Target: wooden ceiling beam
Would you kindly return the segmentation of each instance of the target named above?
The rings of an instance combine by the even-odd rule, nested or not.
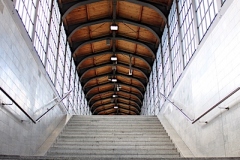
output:
[[[135,112],[136,114],[140,114],[140,111],[138,109],[136,110],[132,110],[130,107],[136,108],[135,106],[129,105],[128,104],[129,107],[129,110]],[[92,111],[93,114],[96,113],[96,109],[97,110],[103,106],[98,106],[98,107],[94,109],[94,111]],[[119,106],[119,104],[122,105],[127,105],[127,104],[121,103],[117,103],[119,108],[123,108],[124,110],[124,107]],[[115,103],[107,103],[109,104],[105,104],[103,105],[113,104]],[[104,107],[104,109],[105,109],[105,108]],[[100,112],[100,111],[99,110],[99,112]]]
[[[115,74],[115,76],[119,76],[124,77],[124,78],[133,80],[138,81],[141,85],[141,89],[142,87],[145,92],[145,88],[146,89],[144,84],[142,83],[144,82],[142,82],[138,79],[134,77],[125,75],[120,73],[116,73],[118,74]],[[112,76],[112,74],[104,74],[106,75],[101,75],[90,79],[84,83],[82,84],[84,84],[82,88],[84,91],[86,88],[86,86],[88,83],[89,82],[92,80],[98,79],[99,78],[108,77],[109,75]]]
[[[141,109],[139,105],[140,104],[138,104],[134,101],[127,99],[118,97],[117,100],[121,100],[128,101],[128,103],[120,102],[126,104],[134,103],[135,106],[136,104],[135,108],[137,108],[140,112]],[[112,98],[105,98],[97,101],[93,103],[90,107],[91,110],[93,110],[97,107],[99,106],[93,106],[100,101],[108,100],[109,99],[109,100],[113,98],[111,97]]]
[[[152,33],[157,39],[160,43],[160,38],[161,30],[163,30],[164,29],[159,26],[155,26],[143,24],[141,22],[137,22],[130,20],[129,20],[122,18],[118,18],[117,20],[116,18],[116,23],[124,23],[140,27],[146,29]],[[100,19],[92,21],[91,21],[84,23],[77,24],[70,26],[68,26],[67,31],[68,35],[68,40],[70,40],[73,35],[79,30],[84,27],[86,27],[94,25],[103,23],[112,22],[112,19],[110,18],[102,18],[104,19]]]
[[[122,36],[117,36],[113,39],[117,40],[121,40],[137,44],[142,46],[149,50],[149,51],[154,59],[155,59],[155,54],[157,50],[156,45],[151,43],[148,43],[137,40],[131,38],[127,38]],[[75,54],[79,49],[85,45],[90,44],[92,43],[101,41],[109,39],[111,40],[114,38],[110,36],[103,36],[105,37],[97,38],[81,42],[77,42],[73,43],[72,48],[74,50],[73,55],[75,55]]]
[[[148,66],[149,71],[151,71],[151,67],[152,61],[150,61],[150,57],[148,61],[147,57],[140,56],[137,54],[133,54],[131,53],[129,52],[116,50],[116,53],[114,54],[121,54],[127,56],[129,56],[131,54],[131,56],[137,59],[140,59],[145,62]],[[90,58],[96,57],[97,56],[101,56],[107,54],[113,54],[111,50],[107,51],[105,51],[97,53],[96,53],[89,55],[86,56],[79,62],[78,58],[76,57],[75,61],[77,62],[77,68],[79,68],[84,61]]]
[[[106,112],[114,109],[114,111],[113,112],[109,112],[108,114],[115,113],[116,110],[120,110],[119,111],[127,114],[128,113],[132,115],[138,115],[138,114],[132,111],[130,111],[126,109],[120,108],[116,109],[112,108],[113,109],[107,109],[100,112],[98,112],[98,116],[100,113],[101,115],[103,111],[104,115]]]
[[[116,84],[121,86],[125,86],[130,88],[130,93],[131,93],[139,97],[139,98],[143,98],[144,97],[143,94],[144,91],[139,88],[132,85],[130,85],[122,83],[118,83],[108,82],[109,83],[93,86],[95,87],[92,87],[88,90],[84,91],[87,93],[85,94],[87,98],[88,96],[89,98],[89,95],[91,92],[93,90],[100,87],[106,87],[104,86],[114,85]],[[132,93],[133,89],[137,90],[139,94]],[[99,89],[98,90],[99,92]]]
[[[65,19],[68,14],[73,10],[83,5],[85,5],[93,3],[99,2],[102,0],[86,0],[82,1],[77,1],[70,3],[65,4],[61,7],[62,19]],[[161,6],[163,5],[152,4],[145,1],[137,0],[126,0],[124,1],[136,4],[150,8],[154,10],[162,17],[165,22],[167,22],[167,19],[165,15],[167,11],[166,7]]]
[[[136,97],[138,96],[132,94],[128,92],[123,91],[119,91],[118,93],[122,93],[126,95],[130,96],[138,100],[136,101],[130,98],[124,97],[120,95],[117,96],[119,97],[127,99],[130,99],[134,101],[140,105],[141,107],[142,103],[141,99],[138,98],[140,97]],[[109,92],[109,96],[105,97],[105,98],[109,97],[113,97],[112,96],[114,93],[114,91],[107,91],[105,92],[100,93],[93,95],[95,96],[90,97],[86,97],[89,99],[89,105],[91,105],[92,101],[96,96],[101,96],[103,94],[108,94]],[[92,102],[95,103],[96,101]]]

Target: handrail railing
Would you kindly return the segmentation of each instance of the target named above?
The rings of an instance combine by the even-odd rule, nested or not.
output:
[[[192,122],[193,125],[195,122],[196,122],[208,113],[219,105],[227,99],[238,91],[240,90],[240,87],[237,88],[226,96],[221,100],[209,109],[205,112]]]
[[[182,111],[182,109],[177,106],[164,95],[165,94],[160,93],[161,96],[165,98],[164,99],[168,101],[169,102],[181,112],[188,120],[193,121],[195,121],[189,117],[186,113]]]
[[[45,115],[57,105],[61,102],[68,96],[69,96],[69,95],[72,90],[68,91],[65,95],[66,96],[64,96],[59,100],[61,101],[59,101],[49,109],[46,109],[48,110],[41,115],[41,116],[36,119],[36,122],[40,121],[41,118]]]
[[[8,94],[1,86],[0,89],[14,104],[28,117],[35,125],[36,123],[36,122],[22,107]]]
[[[65,96],[64,96],[59,100],[61,101],[59,101],[55,104],[49,109],[45,112],[38,118],[35,120],[18,104],[2,87],[0,87],[0,90],[14,103],[27,117],[35,124],[45,115],[57,105],[61,102],[69,95],[72,90],[68,91]]]

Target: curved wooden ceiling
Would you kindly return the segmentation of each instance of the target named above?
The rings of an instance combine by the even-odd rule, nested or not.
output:
[[[74,60],[82,86],[90,107],[93,114],[106,115],[118,114],[123,115],[127,114],[134,115],[140,114],[145,89],[151,71],[151,67],[155,59],[155,53],[160,42],[163,29],[166,23],[166,18],[173,0],[85,0],[81,1],[75,0],[59,0],[59,4],[62,17],[72,52]],[[118,26],[118,30],[113,32],[110,28],[113,25]],[[116,57],[118,61],[112,61],[110,57]],[[112,82],[112,79],[116,79],[118,82]],[[118,109],[113,107],[118,105]],[[115,97],[112,95],[118,95]]]

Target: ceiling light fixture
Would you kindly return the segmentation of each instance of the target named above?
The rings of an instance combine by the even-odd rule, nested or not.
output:
[[[118,97],[119,96],[114,94],[113,97],[114,98]]]
[[[118,26],[116,25],[111,25],[110,27],[111,31],[117,31],[118,30]]]
[[[114,56],[112,57],[111,58],[112,61],[117,61],[117,57]]]
[[[110,80],[113,82],[117,82],[117,79],[114,78]]]
[[[119,108],[117,107],[119,106],[114,106],[115,109]]]

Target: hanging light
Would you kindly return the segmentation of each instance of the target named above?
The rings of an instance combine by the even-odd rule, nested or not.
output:
[[[111,25],[110,27],[111,31],[117,31],[118,30],[118,26],[116,25]]]
[[[112,61],[117,61],[117,57],[114,56],[112,57],[111,58]]]
[[[117,80],[118,79],[114,78],[110,80],[113,82],[117,82]]]

